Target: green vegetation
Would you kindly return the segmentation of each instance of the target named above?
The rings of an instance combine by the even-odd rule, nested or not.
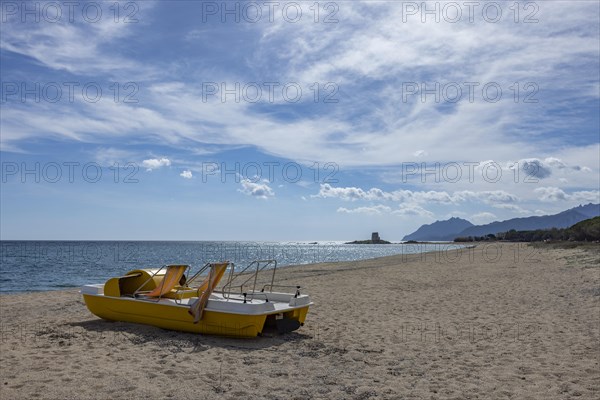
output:
[[[492,234],[487,234],[489,235],[481,236],[474,236],[462,237],[458,237],[454,239],[454,242],[470,242],[489,241],[493,241],[497,240],[497,239],[496,235]]]
[[[600,240],[600,217],[596,217],[579,222],[568,228],[560,229],[554,228],[523,231],[519,231],[513,230],[495,235],[491,234],[481,237],[461,237],[453,239],[456,242],[491,241],[496,240],[501,240],[515,242],[555,242],[559,241],[576,242],[594,242]]]
[[[600,240],[600,216],[595,218],[584,220],[568,228],[562,229],[554,229],[526,231],[518,231],[512,230],[503,234],[503,239],[509,241],[531,242],[550,241],[596,241]]]

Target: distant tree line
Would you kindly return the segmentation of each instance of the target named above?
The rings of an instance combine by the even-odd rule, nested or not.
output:
[[[454,242],[469,242],[490,241],[494,241],[499,240],[497,236],[493,234],[487,234],[489,235],[481,236],[476,236],[458,237],[454,239]]]
[[[564,228],[560,229],[556,228],[520,231],[512,230],[494,235],[495,234],[489,234],[485,236],[456,237],[453,242],[495,241],[493,240],[499,240],[517,242],[563,241],[600,241],[600,217],[596,217],[579,222],[568,228]]]

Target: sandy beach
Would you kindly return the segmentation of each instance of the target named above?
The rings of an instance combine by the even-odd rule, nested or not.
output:
[[[598,252],[579,249],[534,249],[524,244],[482,244],[475,248],[406,256],[395,256],[356,262],[330,263],[284,268],[278,274],[280,282],[303,284],[315,304],[311,308],[304,328],[285,335],[268,334],[254,339],[238,339],[173,332],[147,326],[100,320],[87,310],[77,290],[1,295],[0,398],[7,399],[303,399],[597,399],[600,395],[600,266]]]

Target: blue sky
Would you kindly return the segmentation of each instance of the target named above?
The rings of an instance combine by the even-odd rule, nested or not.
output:
[[[455,216],[479,223],[531,215],[552,214],[580,204],[599,202],[600,168],[600,8],[596,1],[480,2],[471,9],[459,2],[413,2],[203,2],[181,1],[96,2],[84,3],[2,1],[0,38],[2,187],[1,194],[1,239],[300,240],[350,240],[368,237],[371,231],[379,231],[382,237],[397,241],[423,224]]]

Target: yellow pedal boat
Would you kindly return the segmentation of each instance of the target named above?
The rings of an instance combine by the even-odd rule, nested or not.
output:
[[[273,260],[256,260],[237,272],[234,264],[229,262],[207,263],[192,275],[190,265],[167,265],[157,269],[135,269],[122,276],[111,278],[103,284],[92,284],[83,286],[80,292],[89,310],[95,315],[104,319],[145,324],[167,329],[197,333],[244,337],[253,337],[261,335],[266,326],[272,326],[282,333],[295,330],[304,324],[311,301],[308,295],[301,293],[301,286],[283,286],[274,284],[277,262]],[[273,288],[293,288],[292,293],[274,292]],[[265,273],[271,278],[258,290],[261,284],[259,277],[264,278]],[[223,276],[228,276],[224,284],[219,286]]]

